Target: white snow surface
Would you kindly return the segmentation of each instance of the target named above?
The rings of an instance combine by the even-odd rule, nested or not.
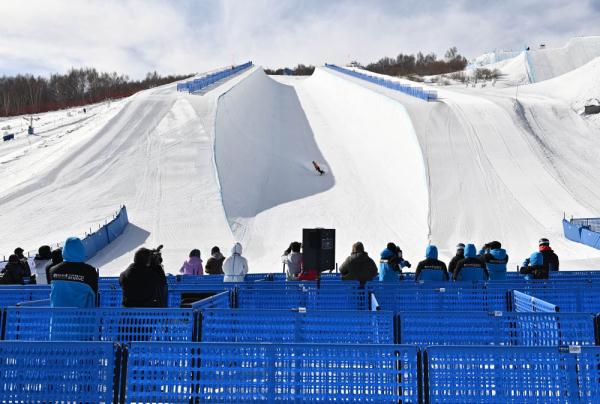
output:
[[[583,99],[599,96],[600,61],[596,59],[568,74],[541,83],[519,87],[518,104],[514,89],[453,87],[439,90],[440,101],[430,103],[319,67],[310,78],[268,77],[259,67],[251,69],[199,95],[176,92],[174,84],[144,91],[124,100],[93,106],[84,117],[75,110],[40,114],[37,126],[48,128],[37,136],[18,135],[16,141],[0,144],[0,253],[7,253],[19,245],[29,251],[99,225],[123,203],[127,205],[131,223],[124,235],[91,260],[106,275],[119,273],[131,262],[135,248],[164,244],[165,269],[176,274],[191,248],[200,248],[205,261],[212,246],[218,244],[226,255],[234,241],[242,242],[251,272],[281,271],[280,254],[292,240],[301,241],[301,228],[330,227],[337,229],[336,261],[343,261],[353,243],[360,240],[375,259],[388,241],[397,242],[413,265],[422,258],[428,241],[438,245],[442,260],[451,258],[455,243],[500,240],[511,258],[511,268],[536,249],[539,237],[549,237],[565,268],[581,269],[600,268],[600,251],[568,241],[562,235],[562,212],[576,216],[600,215],[600,129],[576,111]],[[0,120],[0,127],[18,127],[23,119]],[[319,177],[310,161],[316,160],[328,174]]]

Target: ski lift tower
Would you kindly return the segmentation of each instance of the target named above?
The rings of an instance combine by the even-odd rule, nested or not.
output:
[[[29,118],[28,135],[33,135],[34,133],[33,121],[33,117],[31,114]],[[25,118],[23,119],[27,120],[27,118]]]

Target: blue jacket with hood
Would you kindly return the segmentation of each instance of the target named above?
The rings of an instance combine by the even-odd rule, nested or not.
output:
[[[485,264],[481,260],[476,257],[476,247],[472,244],[468,244],[465,248],[465,258],[458,262],[453,276],[455,280],[461,281],[462,280],[468,281],[487,280],[489,276]]]
[[[489,274],[489,280],[502,280],[506,279],[508,256],[505,249],[501,248],[497,248],[491,250],[487,253],[483,255],[487,270]]]
[[[415,273],[415,281],[424,280],[429,280],[444,281],[449,279],[446,264],[438,259],[438,252],[437,247],[433,245],[429,245],[426,250],[426,259],[420,262],[417,267]]]
[[[85,257],[85,248],[81,240],[76,237],[71,237],[66,240],[62,252],[64,262],[52,267],[50,271],[51,293],[50,298],[52,307],[63,307],[92,308],[96,306],[96,295],[98,288],[98,274],[96,269],[89,265],[84,263]]]
[[[544,257],[542,252],[533,252],[529,258],[525,260],[524,265],[520,270],[520,273],[526,275],[526,278],[541,279],[549,279],[549,267],[544,265]]]
[[[386,248],[380,253],[379,278],[379,282],[398,282],[401,278],[401,272],[399,272],[398,257],[396,252]]]

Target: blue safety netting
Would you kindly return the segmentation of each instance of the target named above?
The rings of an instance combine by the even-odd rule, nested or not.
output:
[[[198,91],[207,87],[223,79],[229,77],[253,66],[253,64],[251,61],[240,65],[234,66],[212,73],[206,75],[200,78],[189,81],[182,83],[177,83],[177,91],[186,91],[190,93]]]
[[[515,346],[548,346],[571,345],[595,345],[596,340],[595,331],[595,315],[590,313],[526,313],[504,312],[480,312],[467,311],[463,312],[403,312],[398,314],[400,335],[399,344],[415,344],[423,347],[431,345],[492,345]]]
[[[438,98],[436,90],[426,90],[421,87],[416,87],[406,84],[375,76],[349,69],[348,69],[331,64],[325,64],[325,66],[331,69],[372,83],[378,85],[385,87],[392,90],[398,91],[411,96],[427,101],[434,101]]]
[[[352,311],[348,310],[324,311],[273,310],[263,309],[256,310],[244,309],[208,309],[202,311],[201,340],[211,342],[288,342],[333,343],[351,343],[356,344],[373,343],[394,344],[394,313],[382,311]]]
[[[98,229],[98,230],[87,235],[82,241],[84,245],[86,253],[86,260],[91,258],[122,234],[129,222],[126,207],[122,206],[117,215],[109,222]]]
[[[0,401],[8,403],[64,403],[68,402],[89,403],[107,403],[116,402],[118,392],[114,383],[118,376],[116,362],[118,347],[112,343],[62,342],[43,342],[1,341],[0,346]]]
[[[418,350],[415,346],[383,345],[282,344],[217,343],[134,343],[129,348],[129,356],[127,365],[125,402],[265,402],[290,401],[298,402],[313,401],[329,402],[338,401],[368,401],[419,403],[419,375]]]

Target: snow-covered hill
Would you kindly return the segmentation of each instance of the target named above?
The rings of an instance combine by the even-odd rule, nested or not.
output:
[[[503,241],[514,265],[535,249],[538,237],[549,237],[567,268],[600,268],[600,252],[565,240],[560,229],[563,212],[580,216],[600,215],[600,159],[600,129],[577,113],[577,101],[595,96],[600,70],[597,59],[567,74],[538,84],[520,87],[517,104],[514,89],[451,87],[439,90],[440,102],[429,103],[320,67],[307,79],[271,78],[255,67],[199,96],[177,92],[173,84],[149,90],[110,105],[100,105],[88,118],[49,128],[46,133],[0,145],[0,230],[0,252],[10,252],[17,244],[31,250],[44,243],[56,242],[100,223],[122,203],[127,203],[131,224],[123,236],[91,261],[106,274],[116,274],[124,269],[139,246],[163,244],[166,271],[176,273],[191,248],[201,248],[205,260],[212,245],[218,245],[227,252],[234,241],[242,241],[252,272],[280,271],[279,255],[291,240],[300,240],[302,227],[332,227],[337,229],[337,262],[343,261],[354,241],[362,240],[371,255],[377,255],[389,240],[399,243],[410,261],[419,261],[429,240],[440,246],[442,258],[449,258],[457,242]],[[318,177],[310,161],[317,160],[328,173]]]

